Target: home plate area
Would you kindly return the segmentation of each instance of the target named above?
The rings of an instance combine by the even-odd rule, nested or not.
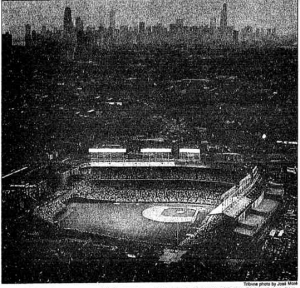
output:
[[[142,212],[142,215],[146,218],[155,221],[169,223],[180,223],[193,222],[196,217],[199,210],[203,211],[203,207],[181,207],[159,206],[153,206],[146,209]]]

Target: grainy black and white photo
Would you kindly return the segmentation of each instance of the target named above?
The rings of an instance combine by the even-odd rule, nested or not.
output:
[[[298,67],[297,0],[75,0],[1,1],[2,54],[1,129],[2,172],[1,209],[2,257],[1,280],[3,284],[52,283],[146,283],[165,285],[172,283],[216,287],[273,287],[277,286],[296,287],[298,279],[298,194],[297,190],[298,160]]]

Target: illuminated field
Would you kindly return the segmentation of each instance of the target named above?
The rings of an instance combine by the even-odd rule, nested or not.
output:
[[[197,211],[197,219],[203,220],[212,208],[208,206],[204,207],[200,205],[182,204],[178,204],[174,203],[170,204],[165,203],[161,204],[157,203],[153,204],[133,203],[122,203],[118,204],[108,203],[73,203],[68,206],[68,213],[61,217],[60,224],[61,228],[79,230],[77,231],[88,232],[111,237],[131,239],[137,241],[143,241],[168,245],[176,244],[177,238],[177,232],[179,241],[185,238],[188,227],[191,225],[191,221],[186,222],[178,221],[168,223],[152,220],[143,216],[143,211],[156,207],[161,208],[162,206],[167,209],[162,209],[162,217],[166,217],[170,218],[175,217],[187,217],[190,221]]]

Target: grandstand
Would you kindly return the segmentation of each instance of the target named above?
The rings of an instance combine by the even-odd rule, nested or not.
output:
[[[171,148],[142,148],[141,151],[140,151],[142,155],[142,159],[145,160],[157,162],[169,160],[173,158],[172,156],[172,152]]]
[[[230,173],[217,169],[186,167],[155,167],[144,167],[134,166],[134,163],[130,163],[133,165],[126,167],[121,166],[115,167],[107,166],[109,167],[93,167],[88,175],[89,180],[96,179],[100,180],[121,179],[135,180],[136,179],[144,180],[148,179],[163,180],[189,180],[193,181],[214,182],[223,183],[228,185],[232,185],[237,181],[240,176],[240,173]],[[90,168],[85,168],[88,170]]]

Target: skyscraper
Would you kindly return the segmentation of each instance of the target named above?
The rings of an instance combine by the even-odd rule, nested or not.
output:
[[[178,29],[177,30],[177,25],[175,23],[171,23],[169,27],[170,32],[172,33],[176,33]]]
[[[211,17],[210,20],[210,28],[213,30],[217,29],[216,28],[216,17]]]
[[[26,24],[25,27],[25,35],[31,35],[31,28],[30,24]]]
[[[144,33],[145,31],[145,22],[139,22],[139,33]]]
[[[221,12],[220,23],[220,27],[221,29],[225,29],[227,26],[227,5],[225,2],[223,5],[223,8]]]
[[[70,33],[72,30],[73,26],[71,13],[71,9],[70,7],[66,7],[65,9],[64,16],[64,31]]]
[[[12,46],[12,34],[11,34],[8,32],[4,33],[6,34],[2,34],[2,49],[6,51],[7,50],[9,50]]]
[[[239,41],[239,31],[235,30],[233,32],[233,39],[234,43],[238,43]]]
[[[146,28],[146,32],[149,36],[152,32],[152,27],[151,26],[147,26]]]
[[[109,15],[109,28],[113,30],[115,29],[115,17],[116,13],[114,9],[111,9]]]
[[[44,24],[42,27],[41,34],[44,38],[45,37],[47,32],[46,27]]]
[[[123,36],[127,34],[129,29],[128,30],[128,26],[126,25],[122,25],[120,28],[120,34]]]
[[[80,17],[76,17],[75,26],[77,33],[78,31],[82,31],[84,30],[83,23],[83,22]]]
[[[75,28],[77,39],[77,49],[76,53],[79,53],[79,56],[81,53],[82,46],[84,43],[84,29],[83,22],[80,17],[76,17],[75,24]]]
[[[34,30],[32,30],[32,41],[33,45],[36,45],[37,44],[38,36],[37,32]]]
[[[182,19],[176,19],[176,24],[178,28],[183,28],[184,22],[184,20]]]
[[[260,38],[260,29],[258,28],[256,28],[255,35],[256,40]]]
[[[32,42],[31,31],[31,26],[28,24],[26,24],[25,27],[25,46],[31,46]]]
[[[102,24],[100,24],[98,30],[100,33],[103,33],[105,29],[104,25]]]

